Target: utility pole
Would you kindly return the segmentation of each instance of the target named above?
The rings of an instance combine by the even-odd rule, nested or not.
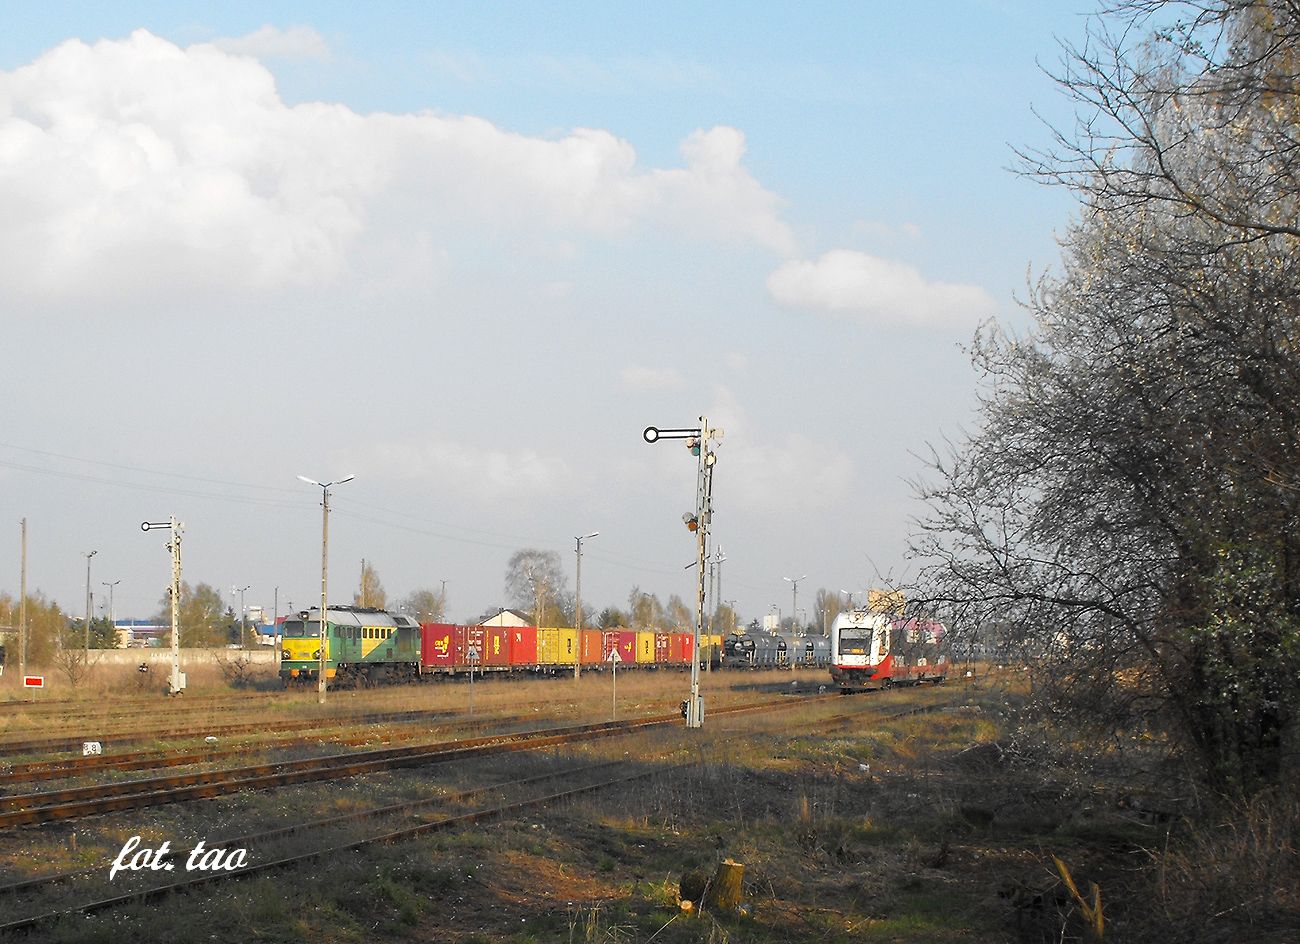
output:
[[[172,579],[170,591],[171,617],[172,672],[169,687],[169,694],[178,695],[183,691],[186,685],[186,676],[180,672],[179,617],[182,563],[181,552],[181,543],[184,525],[171,515],[168,522],[162,523],[143,522],[140,528],[144,531],[167,528],[171,531],[171,539],[167,546],[172,558]]]
[[[322,488],[322,578],[321,603],[318,620],[319,634],[318,669],[318,704],[324,704],[326,698],[327,626],[328,610],[327,585],[328,579],[328,538],[329,488],[335,485],[347,483],[355,478],[355,474],[351,474],[335,482],[322,483],[301,475],[297,477],[306,483]]]
[[[806,574],[796,578],[783,577],[783,579],[792,583],[792,607],[791,611],[792,617],[792,631],[797,632],[798,615],[797,606],[797,587],[799,581],[804,579],[808,576]]]
[[[574,678],[576,682],[580,677],[580,673],[582,649],[581,567],[582,555],[582,544],[584,540],[598,536],[600,532],[593,532],[583,536],[576,536],[576,578],[575,601],[575,659]]]
[[[109,591],[109,613],[110,631],[113,633],[112,642],[113,647],[116,648],[117,642],[115,620],[114,595],[114,590],[115,586],[121,583],[121,579],[110,582],[101,582],[102,585],[107,587]]]
[[[89,666],[89,640],[90,626],[92,615],[92,608],[90,584],[91,558],[97,554],[97,550],[83,553],[87,561],[86,592],[86,614],[84,642],[86,665]]]
[[[709,632],[710,636],[717,635],[714,625],[714,619],[718,606],[718,602],[722,592],[722,564],[727,559],[720,546],[718,545],[710,559],[710,605]],[[711,658],[706,665],[706,672],[711,672]],[[714,581],[716,567],[716,585]]]
[[[689,531],[695,532],[697,539],[697,600],[690,696],[686,708],[686,727],[701,728],[703,721],[703,705],[699,690],[700,639],[704,634],[707,545],[712,513],[712,478],[716,457],[715,444],[720,443],[723,433],[721,429],[711,429],[705,417],[701,416],[699,428],[660,429],[652,426],[643,430],[643,440],[652,444],[662,439],[684,439],[690,453],[698,458],[696,504],[694,513],[688,512],[682,517]]]
[[[240,646],[241,650],[246,649],[245,634],[245,617],[244,594],[246,590],[250,588],[250,584],[242,587],[236,587],[232,586],[232,595],[238,592],[240,599],[239,634]]]
[[[27,640],[26,609],[27,593],[26,586],[27,564],[27,521],[25,517],[21,521],[21,565],[20,588],[19,625],[19,667],[20,681],[26,674],[26,658]]]
[[[367,607],[367,599],[366,562],[364,558],[361,561],[360,602],[361,607]]]

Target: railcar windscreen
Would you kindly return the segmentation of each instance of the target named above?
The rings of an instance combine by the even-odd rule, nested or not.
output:
[[[866,652],[871,646],[871,630],[866,630],[860,634],[847,631],[840,632],[840,651],[856,651]]]

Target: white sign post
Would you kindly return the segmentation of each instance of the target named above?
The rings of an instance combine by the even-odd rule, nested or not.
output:
[[[617,666],[622,660],[621,656],[616,645],[610,652],[606,659],[612,665],[613,694],[612,713],[611,720],[616,720],[617,716],[617,697],[616,690]]]
[[[473,696],[474,666],[480,657],[478,649],[471,645],[466,652],[466,659],[469,666],[470,679],[469,686],[469,701],[468,714],[471,719],[474,711]]]

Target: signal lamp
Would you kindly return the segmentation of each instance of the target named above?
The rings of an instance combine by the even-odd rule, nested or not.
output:
[[[697,516],[692,513],[688,512],[683,514],[682,519],[689,531],[696,532],[699,527],[699,521]]]
[[[701,443],[699,437],[691,437],[686,440],[686,445],[693,456],[699,456]]]

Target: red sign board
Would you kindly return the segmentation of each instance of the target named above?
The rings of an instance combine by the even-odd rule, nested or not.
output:
[[[44,688],[44,676],[24,676],[23,684],[25,687],[36,688]]]

